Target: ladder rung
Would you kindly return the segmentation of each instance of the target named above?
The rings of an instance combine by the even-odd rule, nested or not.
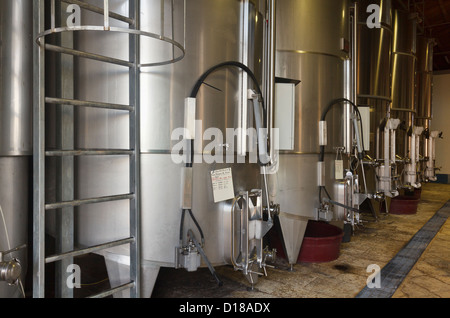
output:
[[[47,210],[64,209],[62,208],[74,207],[83,205],[99,203],[126,200],[134,199],[136,195],[132,194],[122,194],[124,195],[107,196],[88,199],[75,200],[71,201],[60,202],[48,204],[45,205],[45,209]]]
[[[51,263],[62,260],[66,258],[80,256],[106,249],[127,244],[133,243],[135,242],[135,238],[133,237],[132,237],[124,239],[110,242],[90,247],[82,249],[72,251],[51,256],[50,256],[45,259],[45,263]]]
[[[52,51],[71,55],[90,59],[104,62],[123,66],[131,68],[135,67],[134,66],[134,64],[127,61],[122,60],[104,56],[92,53],[85,52],[68,48],[58,46],[49,44],[45,44],[45,49]]]
[[[132,111],[135,110],[133,106],[117,104],[87,101],[83,101],[70,99],[56,98],[50,97],[46,97],[45,99],[46,103],[52,104],[63,105],[68,105],[84,107],[99,108],[105,109],[116,110]]]
[[[81,8],[100,14],[104,15],[104,9],[100,7],[89,4],[81,1],[75,0],[61,0],[64,2],[72,4],[76,4],[80,6]],[[109,11],[109,17],[129,24],[134,26],[134,20],[128,17]]]
[[[118,292],[135,287],[135,282],[131,282],[124,284],[110,289],[108,290],[92,296],[86,298],[104,298],[112,295]]]
[[[131,156],[135,153],[134,150],[124,149],[117,149],[113,150],[109,149],[92,149],[88,150],[84,149],[85,150],[62,150],[46,151],[46,156],[51,157],[56,157],[79,156],[104,156],[123,155],[127,155]]]

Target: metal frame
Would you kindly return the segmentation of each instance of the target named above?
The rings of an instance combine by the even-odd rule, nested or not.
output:
[[[109,0],[104,0],[104,9],[76,0],[59,0],[58,4],[62,2],[79,5],[83,9],[104,15],[104,26],[100,27],[93,26],[67,27],[56,28],[55,0],[51,0],[51,30],[44,30],[45,20],[45,0],[35,0],[33,4],[33,34],[37,44],[33,47],[34,60],[33,146],[34,146],[33,171],[33,298],[45,298],[45,264],[69,259],[73,257],[121,245],[130,244],[130,282],[93,296],[93,298],[105,297],[126,289],[130,289],[130,297],[135,298],[140,297],[140,70],[144,67],[169,64],[181,60],[185,55],[184,47],[173,39],[169,39],[161,35],[140,31],[140,0],[129,0],[129,10],[131,17],[125,17],[109,11]],[[130,190],[128,194],[109,196],[79,200],[71,200],[46,204],[45,199],[45,165],[46,157],[72,158],[76,156],[89,156],[92,155],[122,155],[130,157]],[[74,250],[46,257],[45,252],[45,212],[49,210],[69,208],[85,205],[120,200],[130,200],[130,237],[82,249]],[[129,68],[129,85],[130,105],[122,105],[49,97],[45,97],[45,50],[124,66]],[[102,150],[90,149],[45,151],[45,110],[46,104],[54,104],[64,108],[83,107],[91,107],[105,109],[124,110],[129,112],[130,142],[130,149],[114,149]],[[75,31],[86,31],[119,32],[129,34],[129,43],[130,61],[124,61],[60,46],[47,44],[45,39],[47,35]],[[141,64],[140,57],[140,36],[146,36],[169,43],[173,46],[173,56],[165,61]],[[129,24],[129,29],[114,28],[109,26],[109,18],[119,20]],[[179,48],[181,52],[179,56],[175,57],[175,47]],[[66,233],[73,242],[73,230]],[[66,229],[59,229],[60,234],[64,234]]]
[[[45,102],[54,103],[62,107],[82,105],[87,107],[92,106],[98,106],[79,101],[73,101],[63,105],[64,99],[46,99],[45,94],[45,50],[51,50],[61,53],[71,54],[71,49],[65,48],[61,50],[55,49],[59,46],[45,45],[45,35],[57,32],[55,28],[55,0],[51,0],[51,17],[52,29],[43,33],[43,26],[45,22],[44,1],[40,0],[33,2],[34,30],[38,45],[34,49],[35,56],[34,117],[34,163],[34,214],[33,285],[33,298],[45,298],[45,264],[66,260],[78,256],[120,245],[130,244],[130,282],[124,286],[131,289],[130,297],[139,298],[140,263],[139,238],[139,144],[139,39],[136,33],[130,32],[129,44],[131,61],[123,66],[130,67],[130,106],[126,107],[129,112],[130,128],[130,150],[71,150],[45,151]],[[49,204],[45,204],[45,159],[52,156],[61,157],[87,156],[85,155],[130,155],[130,194],[80,200],[73,200]],[[47,210],[71,208],[82,205],[118,200],[130,200],[130,238],[106,243],[85,249],[75,250],[47,257],[45,255],[45,214]],[[131,27],[136,31],[139,26],[139,5],[133,0],[130,3],[130,11],[133,15]],[[73,229],[63,228],[58,229],[60,235],[73,242]],[[105,32],[109,21],[108,0],[105,0]],[[117,288],[100,294],[105,296],[118,291]],[[76,55],[91,58],[88,54],[81,55],[79,51]],[[73,297],[73,293],[64,293],[65,296]],[[100,105],[107,110],[109,105]],[[112,109],[118,109],[113,105]],[[60,270],[59,275],[64,271]]]

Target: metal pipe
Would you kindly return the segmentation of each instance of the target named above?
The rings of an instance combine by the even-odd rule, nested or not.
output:
[[[390,130],[387,123],[384,129],[384,169],[382,179],[383,186],[383,191],[385,192],[389,191],[389,189],[386,184],[387,184],[387,179],[391,177],[390,170],[390,154],[389,150],[390,144]]]
[[[99,293],[95,295],[90,296],[87,298],[104,298],[112,295],[121,291],[127,290],[128,289],[133,288],[137,285],[136,284],[135,282],[130,282],[113,288],[109,290]]]
[[[67,105],[83,107],[99,108],[106,109],[116,110],[133,111],[135,107],[131,106],[118,104],[107,103],[88,101],[84,101],[62,98],[56,98],[46,97],[45,101],[49,104],[62,105]]]
[[[88,199],[76,200],[71,201],[63,202],[48,204],[45,205],[45,209],[48,210],[60,209],[68,207],[75,207],[83,205],[98,203],[117,201],[124,200],[131,200],[135,198],[135,194],[124,194],[122,195],[108,196]]]
[[[56,157],[79,156],[102,156],[109,155],[107,156],[120,155],[124,155],[131,156],[135,154],[135,151],[131,150],[121,149],[116,149],[112,150],[104,149],[98,150],[92,149],[88,149],[90,150],[65,150],[47,151],[45,152],[46,156],[51,157]]]
[[[134,237],[123,239],[112,242],[101,244],[87,248],[73,251],[65,253],[55,255],[45,258],[45,263],[52,263],[70,257],[74,257],[84,255],[86,254],[95,252],[109,248],[123,245],[136,242]]]
[[[266,0],[266,26],[264,30],[264,54],[263,93],[263,97],[266,102],[266,113],[267,111],[266,119],[267,121],[266,126],[268,130],[268,139],[269,143],[268,154],[270,158],[274,152],[274,137],[272,133],[272,128],[274,124],[273,119],[273,110],[275,99],[275,81],[276,63],[275,59],[276,55],[276,0]]]
[[[179,49],[180,55],[175,58],[166,60],[159,62],[142,63],[138,65],[141,69],[143,68],[166,65],[177,62],[183,59],[185,55],[185,49],[181,44],[169,38],[154,33],[133,29],[127,29],[115,27],[109,27],[107,31],[105,31],[104,27],[96,26],[76,26],[72,27],[61,27],[51,30],[43,31],[36,36],[36,41],[40,46],[45,45],[43,39],[46,36],[57,33],[80,31],[93,31],[110,32],[123,33],[132,35],[136,35],[159,40],[170,44]],[[47,45],[46,49],[61,53],[69,54],[73,55],[105,62],[124,66],[132,68],[134,64],[125,61],[105,56],[80,51],[51,45]]]
[[[259,158],[261,165],[265,165],[270,163],[271,159],[267,145],[267,130],[264,130],[263,126],[261,121],[262,119],[260,111],[260,104],[258,95],[253,94],[252,99],[253,99],[253,103],[254,117],[258,142],[258,152]]]
[[[243,271],[244,275],[248,275],[249,266],[248,268],[249,262],[249,243],[248,245],[249,239],[249,193],[245,192],[242,196],[244,202],[242,207],[243,213],[241,213],[241,229],[240,233],[241,239],[241,255],[243,259],[242,261],[243,265]]]
[[[131,68],[133,67],[133,63],[126,61],[118,59],[106,57],[101,55],[90,53],[85,52],[73,49],[66,48],[54,45],[49,44],[45,44],[45,49],[51,51],[60,53],[69,54],[74,56],[86,58],[90,59],[104,62],[123,66]]]
[[[34,154],[33,165],[34,180],[33,185],[34,194],[33,215],[34,220],[33,225],[33,240],[34,244],[33,253],[33,298],[45,298],[45,266],[44,262],[45,256],[45,193],[43,189],[45,189],[45,146],[44,142],[45,117],[44,107],[45,103],[45,92],[44,88],[45,76],[45,69],[44,65],[45,55],[44,47],[35,45],[33,50],[34,62],[33,60],[34,69],[33,73],[34,77],[33,100],[34,100],[33,111],[33,150]],[[44,31],[45,5],[44,0],[32,1],[33,7],[33,32],[34,38],[38,38],[39,34]],[[46,41],[42,38],[41,43]]]
[[[234,216],[235,210],[235,206],[238,201],[238,199],[239,198],[235,197],[232,204],[231,209],[231,227],[230,225],[231,231],[231,251],[230,260],[234,268],[241,268],[241,266],[237,264],[236,260],[234,259],[235,251],[234,244],[235,246],[234,233],[234,224],[235,220]]]

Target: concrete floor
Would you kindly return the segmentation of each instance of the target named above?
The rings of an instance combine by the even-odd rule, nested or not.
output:
[[[241,273],[228,266],[217,267],[216,271],[225,284],[220,288],[206,268],[190,274],[183,270],[161,269],[152,298],[354,298],[366,285],[367,279],[371,273],[366,271],[369,265],[375,264],[382,268],[397,254],[422,227],[450,198],[450,185],[432,184],[423,185],[421,200],[416,214],[412,215],[381,214],[377,222],[371,214],[363,215],[365,223],[357,229],[349,242],[342,243],[339,258],[331,262],[316,264],[303,263],[294,265],[294,271],[289,271],[285,261],[277,260],[275,269],[268,269],[268,276],[261,278],[253,290],[248,289],[248,282]],[[450,223],[448,219],[444,225],[428,246],[420,258],[395,292],[392,298],[450,298]]]

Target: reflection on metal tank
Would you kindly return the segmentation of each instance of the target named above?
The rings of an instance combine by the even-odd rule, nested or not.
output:
[[[391,1],[378,0],[378,1],[368,0],[357,1],[358,12],[357,49],[358,73],[357,92],[359,104],[366,105],[372,102],[380,100],[386,103],[390,102],[390,73],[392,30]],[[367,24],[367,20],[370,13],[367,12],[367,7],[373,3],[380,6],[380,28],[369,28]],[[386,109],[383,109],[384,116]]]
[[[399,176],[399,187],[419,187],[416,177],[415,137],[416,137],[414,118],[416,114],[415,84],[416,70],[416,49],[417,27],[417,16],[405,11],[394,10],[394,26],[393,47],[391,73],[392,73],[392,92],[391,117],[401,120],[396,135],[396,154],[399,158],[399,163],[397,168],[397,172]]]
[[[185,126],[185,99],[190,96],[195,83],[203,73],[223,62],[236,61],[250,67],[261,84],[263,24],[264,20],[257,1],[239,1],[223,0],[217,1],[198,0],[186,2],[186,57],[171,68],[161,68],[158,72],[171,83],[163,89],[159,76],[149,73],[142,74],[142,88],[142,100],[153,100],[156,95],[160,101],[150,104],[142,115],[142,167],[142,191],[149,194],[142,201],[143,245],[142,258],[153,266],[187,267],[190,255],[183,252],[186,237],[190,228],[200,241],[201,234],[198,228],[202,229],[205,241],[204,252],[208,260],[202,259],[203,267],[208,262],[213,265],[234,264],[234,236],[231,214],[235,207],[233,200],[216,200],[212,174],[223,169],[231,169],[233,184],[232,191],[236,197],[241,192],[262,188],[260,169],[256,161],[240,163],[239,136],[237,142],[230,140],[226,129],[254,127],[247,95],[247,88],[255,87],[248,83],[249,76],[237,68],[221,68],[209,75],[196,96],[194,158],[192,184],[191,210],[199,225],[187,212],[183,220],[181,207],[185,205],[182,195],[186,185],[182,182],[184,177],[184,166],[174,160],[177,154],[175,148],[180,142],[180,136],[171,134],[177,129]],[[215,140],[217,147],[211,148],[212,138],[220,138]],[[207,135],[219,130],[222,136]],[[180,234],[180,221],[184,232]],[[160,187],[160,182],[164,182],[165,187]],[[235,144],[234,151],[228,154]]]
[[[249,66],[261,80],[262,42],[262,24],[264,20],[258,10],[257,2],[228,0],[188,0],[184,8],[183,2],[174,1],[174,10],[165,10],[167,23],[174,21],[174,28],[166,27],[167,35],[185,38],[186,55],[182,61],[172,65],[141,69],[141,180],[142,184],[141,229],[141,258],[143,295],[150,296],[160,266],[176,267],[176,249],[180,244],[180,223],[182,219],[183,177],[184,164],[176,161],[180,154],[173,148],[180,143],[179,136],[172,137],[173,132],[184,126],[185,99],[189,96],[198,78],[209,68],[226,61],[237,61]],[[232,200],[214,203],[211,172],[226,168],[232,168],[234,193],[262,188],[259,164],[238,164],[233,154],[233,163],[208,163],[204,160],[194,163],[192,211],[202,230],[205,239],[204,252],[212,265],[231,264],[231,210]],[[207,146],[213,141],[202,137],[208,128],[219,128],[225,138],[219,147],[226,147],[226,128],[238,128],[252,122],[246,116],[247,110],[247,77],[237,68],[217,70],[208,77],[198,94],[196,112],[197,126],[195,148],[196,159],[211,153]],[[127,159],[111,157],[107,159],[93,158],[80,158],[77,165],[78,175],[77,191],[81,197],[128,192]],[[79,61],[79,72],[76,76],[80,100],[106,100],[111,103],[126,104],[128,99],[127,85],[128,73],[111,66],[99,67],[88,61]],[[127,214],[113,218],[109,217],[111,211],[128,211],[127,203],[117,203],[104,204],[103,212],[89,213],[89,207],[80,208],[78,222],[78,244],[93,245],[127,236]],[[79,110],[77,116],[81,133],[77,137],[77,148],[97,148],[99,140],[86,139],[88,131],[96,130],[102,137],[101,144],[108,144],[110,148],[127,148],[127,119],[118,112],[100,112],[93,110]],[[127,47],[121,46],[120,35],[100,38],[82,34],[78,40],[79,50],[84,47],[97,48],[97,52],[114,52],[117,57],[127,58]],[[160,27],[161,21],[152,8],[161,1],[141,1],[141,30],[147,31]],[[129,252],[124,248],[115,248],[104,255],[110,268],[126,265],[127,261],[123,256]],[[141,57],[171,53],[164,47],[155,47],[153,43],[142,41]],[[200,242],[200,235],[192,218],[185,214],[183,239],[191,228]],[[111,10],[124,14],[124,0],[111,1]],[[83,24],[103,23],[94,15],[85,14]],[[110,81],[103,83],[96,81],[97,76],[108,75]],[[119,174],[118,179],[108,171],[112,166]],[[94,179],[90,173],[94,170],[103,177]],[[109,184],[110,189],[105,189],[101,184]],[[112,284],[121,284],[120,278]]]
[[[436,181],[435,168],[433,156],[433,149],[435,140],[432,136],[437,134],[430,131],[430,125],[432,118],[432,100],[433,78],[433,53],[436,43],[434,39],[423,36],[417,36],[417,66],[416,87],[417,109],[417,113],[415,117],[415,123],[417,127],[422,127],[423,131],[421,135],[418,139],[418,154],[420,163],[420,167],[418,173],[418,177],[421,182]]]
[[[357,48],[357,101],[361,111],[368,108],[370,118],[368,125],[363,129],[369,132],[369,142],[366,148],[368,156],[364,162],[367,190],[368,194],[373,198],[381,198],[385,196],[392,196],[395,192],[396,186],[392,179],[393,175],[390,155],[385,154],[391,147],[389,138],[384,138],[394,133],[394,129],[386,129],[391,99],[391,77],[390,73],[391,65],[392,39],[392,5],[390,0],[373,1],[369,0],[359,0],[357,4]],[[367,22],[371,12],[366,9],[371,3],[380,6],[380,28],[369,28]]]
[[[24,297],[23,289],[27,265],[27,258],[26,249],[22,248],[28,243],[29,184],[30,180],[29,168],[32,152],[32,134],[31,130],[32,98],[32,9],[28,0],[6,0],[0,2],[0,99],[0,173],[1,177],[0,196],[0,298]],[[14,258],[19,259],[22,269],[19,284],[9,286],[8,282],[12,283],[11,276],[21,272],[14,271],[11,263]],[[20,247],[18,251],[7,252]]]
[[[280,205],[279,219],[287,256],[290,264],[296,264],[308,220],[318,218],[319,198],[318,190],[319,132],[319,123],[322,114],[330,102],[339,98],[345,97],[344,73],[345,61],[350,55],[342,49],[341,41],[349,41],[349,28],[348,1],[322,0],[304,0],[300,1],[285,0],[277,2],[276,65],[276,77],[290,80],[289,84],[277,84],[277,102],[275,106],[275,128],[280,129],[279,165],[276,173],[270,177],[271,200]],[[334,183],[334,161],[336,154],[334,147],[343,147],[342,106],[334,108],[327,116],[328,144],[326,148],[325,163],[326,186],[331,193]]]
[[[433,76],[433,53],[436,42],[433,38],[429,38],[422,36],[418,36],[417,39],[417,90],[417,112],[415,119],[419,126],[423,126],[427,125],[426,121],[432,120],[432,98]]]

